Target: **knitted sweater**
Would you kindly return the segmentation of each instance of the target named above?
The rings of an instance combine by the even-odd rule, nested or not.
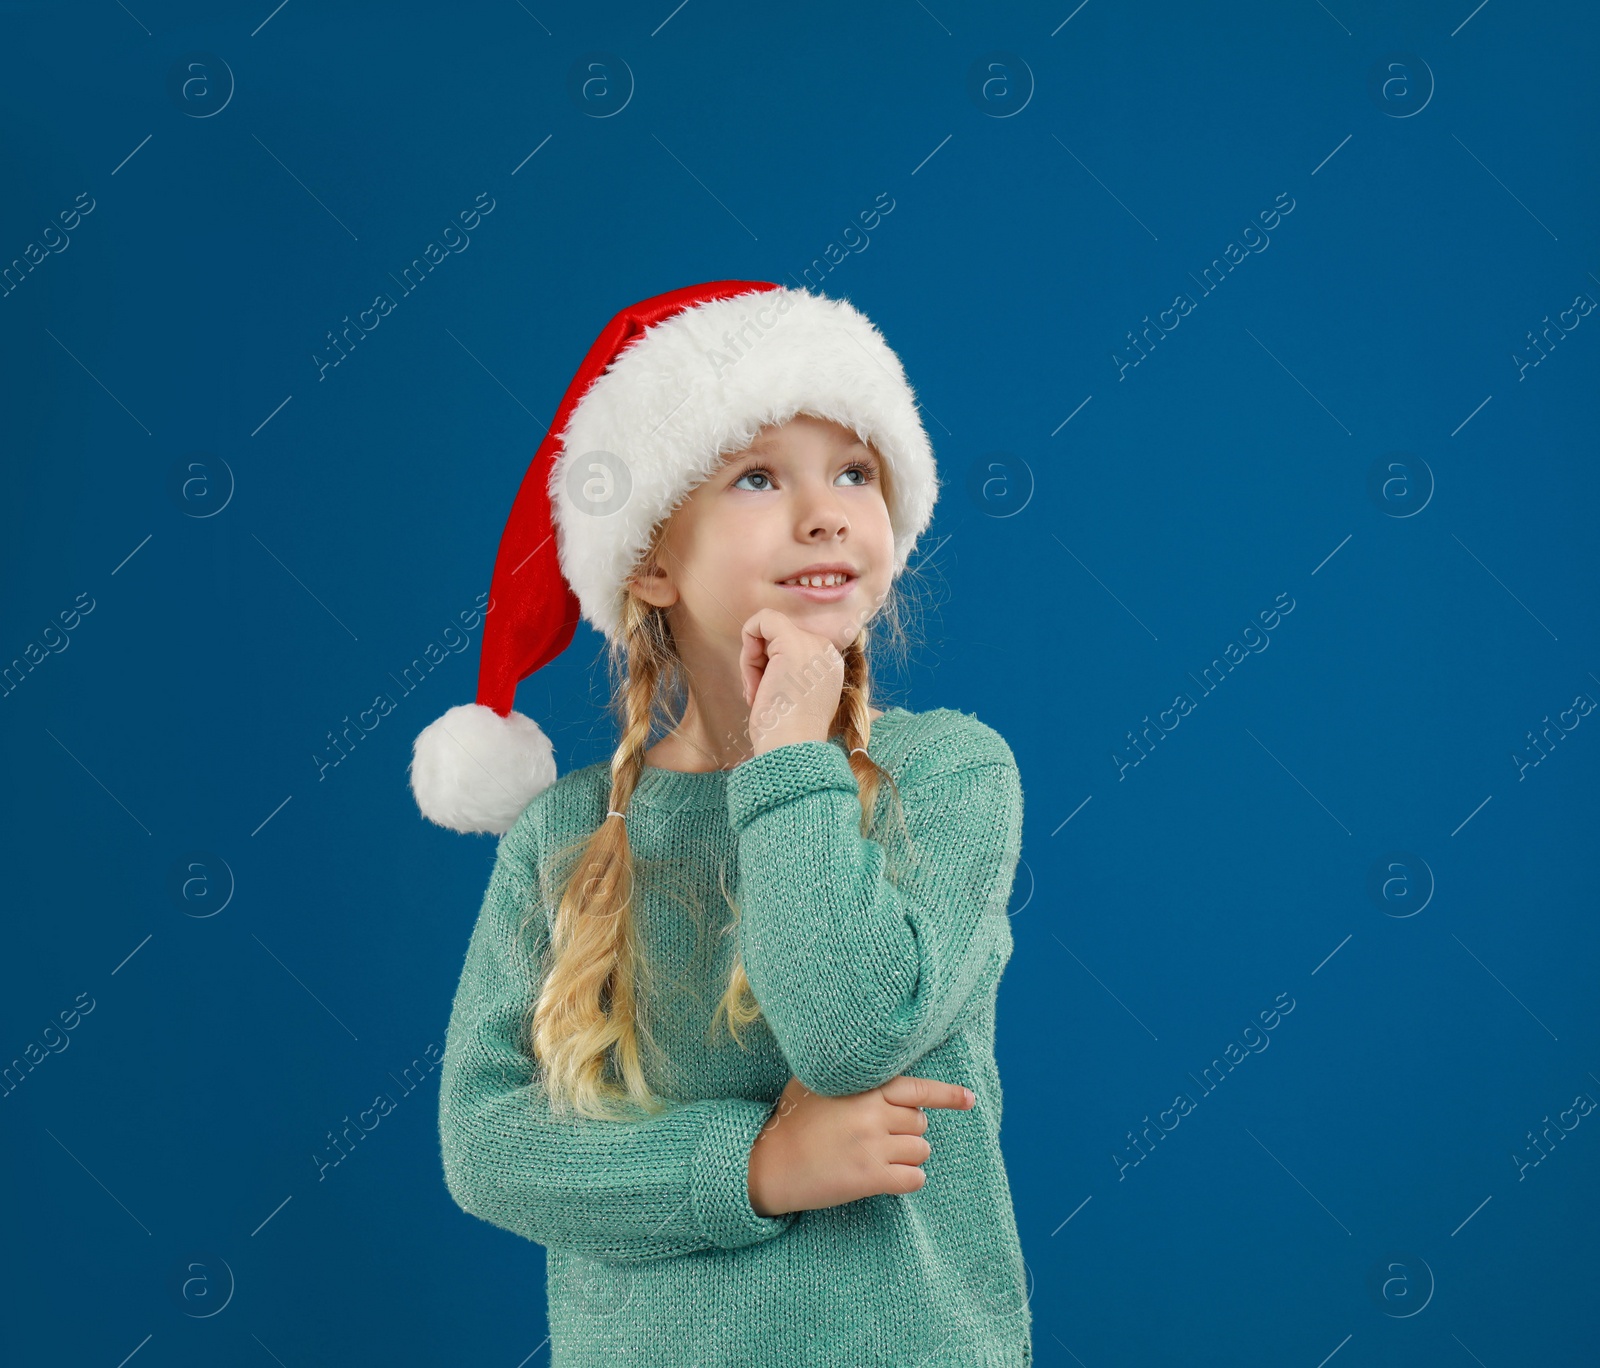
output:
[[[1032,1363],[1030,1295],[999,1138],[1003,1098],[994,1058],[995,996],[1013,945],[1007,909],[1020,848],[1023,797],[1016,762],[1004,738],[974,717],[948,708],[918,714],[894,706],[872,725],[868,754],[894,778],[916,857],[911,861],[882,783],[870,839],[861,837],[858,786],[839,741],[785,744],[728,770],[692,773],[645,767],[627,813],[629,843],[639,864],[666,861],[702,893],[698,919],[647,875],[636,880],[633,916],[652,979],[638,989],[665,1064],[644,1053],[646,1080],[671,1109],[643,1120],[554,1119],[543,1096],[539,1067],[518,1049],[519,1029],[542,980],[554,907],[541,897],[536,865],[557,846],[590,834],[606,816],[610,768],[603,762],[569,772],[532,801],[501,840],[451,1012],[441,1073],[440,1134],[446,1188],[464,1211],[545,1246],[551,1368],[711,1366],[1013,1368]],[[924,1188],[771,1217],[755,1213],[747,1189],[750,1150],[792,1073],[819,1095],[862,1093],[905,1073],[968,1085],[979,1099],[972,1110],[929,1108]],[[737,949],[762,1014],[737,1043],[709,1026]],[[719,876],[739,905],[737,926],[719,889]]]

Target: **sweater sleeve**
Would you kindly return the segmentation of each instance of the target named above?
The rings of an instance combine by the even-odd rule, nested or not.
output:
[[[980,761],[939,769],[900,792],[912,846],[910,868],[886,875],[884,845],[860,834],[861,809],[856,780],[842,749],[832,742],[809,741],[781,746],[743,763],[729,775],[729,818],[739,840],[740,946],[747,977],[768,1024],[795,1075],[816,1093],[835,1096],[870,1090],[902,1072],[945,1039],[976,990],[997,976],[1013,948],[1007,910],[1020,848],[1022,793],[1015,760],[996,733]]]
[[[451,1011],[441,1069],[439,1126],[444,1175],[450,1195],[466,1212],[540,1244],[617,1262],[634,1262],[716,1248],[739,1248],[775,1237],[792,1223],[797,1213],[763,1218],[749,1203],[748,1168],[750,1149],[771,1111],[770,1104],[742,1099],[708,1099],[680,1105],[643,1120],[613,1121],[552,1116],[538,1078],[539,1064],[521,1052],[516,1041],[540,979],[549,926],[539,912],[525,818],[502,837]],[[519,930],[527,907],[536,906],[527,935]]]

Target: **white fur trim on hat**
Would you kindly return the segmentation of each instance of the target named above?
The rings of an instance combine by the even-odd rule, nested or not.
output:
[[[848,302],[785,287],[703,302],[652,326],[625,348],[576,405],[562,435],[563,449],[552,465],[549,483],[562,573],[579,600],[584,618],[611,639],[619,630],[625,584],[658,525],[731,454],[746,448],[764,426],[782,424],[802,412],[838,422],[872,445],[887,464],[897,574],[930,521],[939,488],[933,454],[901,363],[874,325]]]
[[[411,786],[423,816],[441,826],[464,833],[485,832],[502,835],[511,828],[529,802],[557,779],[552,743],[532,719],[514,711],[504,718],[488,707],[474,703],[452,707],[417,736],[409,769]]]

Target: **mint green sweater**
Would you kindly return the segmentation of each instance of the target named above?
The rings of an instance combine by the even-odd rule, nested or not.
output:
[[[633,916],[655,981],[647,1007],[670,1077],[646,1063],[646,1077],[669,1111],[629,1122],[554,1118],[517,1036],[542,979],[552,906],[518,944],[523,910],[540,902],[535,864],[558,844],[592,833],[608,809],[608,764],[571,771],[538,796],[501,839],[450,1016],[441,1076],[440,1133],[446,1188],[464,1211],[545,1246],[552,1368],[705,1366],[1012,1368],[1032,1363],[1029,1290],[999,1138],[1003,1098],[993,1053],[997,986],[1013,947],[1007,909],[1020,848],[1023,799],[1016,762],[1004,738],[972,716],[947,708],[917,714],[896,706],[873,723],[868,753],[894,777],[917,858],[910,861],[881,784],[873,838],[862,838],[857,784],[839,741],[790,743],[722,772],[643,771],[626,820],[635,856],[674,864],[703,890],[704,932],[681,904],[641,880]],[[792,1073],[819,1095],[865,1092],[905,1073],[968,1085],[979,1099],[972,1111],[929,1108],[924,1188],[766,1218],[752,1210],[748,1187],[749,1150]],[[706,1038],[735,954],[718,872],[738,902],[737,948],[763,1015],[736,1045],[723,1028]]]

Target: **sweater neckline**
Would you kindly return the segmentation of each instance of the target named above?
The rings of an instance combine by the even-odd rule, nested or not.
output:
[[[680,771],[645,764],[634,789],[633,800],[679,808],[685,807],[720,806],[726,803],[726,781],[739,767],[706,771]],[[880,765],[885,765],[886,745],[904,719],[914,715],[901,706],[885,707],[882,716],[873,722],[867,745],[868,755]]]

